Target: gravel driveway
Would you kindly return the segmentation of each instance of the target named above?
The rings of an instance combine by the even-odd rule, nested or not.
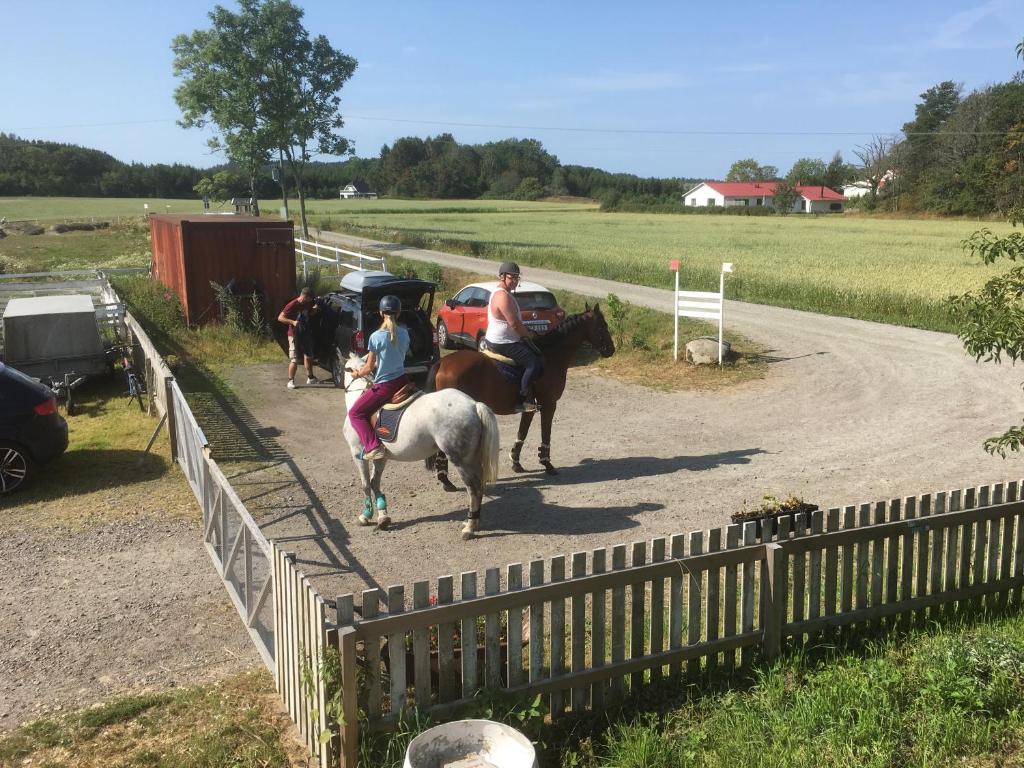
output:
[[[733,511],[758,504],[763,495],[798,494],[824,508],[1019,478],[1020,460],[991,457],[980,448],[983,439],[1001,431],[1019,415],[1021,370],[974,363],[950,335],[729,301],[726,311],[728,325],[760,344],[772,363],[767,378],[720,392],[661,393],[574,369],[554,422],[552,454],[560,476],[512,474],[505,450],[515,435],[516,417],[500,417],[503,449],[501,477],[484,503],[482,537],[463,543],[457,533],[466,508],[465,494],[445,494],[420,464],[388,464],[384,484],[396,523],[387,533],[354,525],[361,502],[353,465],[341,443],[342,394],[330,386],[285,390],[284,364],[237,369],[231,379],[261,442],[280,458],[263,470],[238,477],[238,489],[270,537],[285,541],[323,592],[330,595],[422,579],[724,525]],[[602,297],[612,292],[635,304],[670,308],[671,292],[527,268],[528,277],[549,287]],[[493,272],[491,262],[324,233],[324,237],[350,248],[375,247],[476,272]],[[527,466],[536,467],[537,423],[524,451]]]

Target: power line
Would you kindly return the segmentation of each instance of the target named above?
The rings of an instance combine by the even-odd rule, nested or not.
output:
[[[705,129],[679,130],[661,129],[596,128],[572,126],[546,126],[492,123],[483,123],[372,116],[349,114],[343,118],[350,120],[472,128],[580,133],[635,135],[698,136],[747,136],[766,137],[799,136],[807,137],[820,136],[843,136],[847,137],[866,136],[1001,136],[1006,132],[996,131],[926,131],[905,133],[901,131],[802,131]],[[177,123],[176,119],[163,118],[142,120],[71,124],[24,126],[13,128],[12,131],[42,130],[123,126],[164,123]]]

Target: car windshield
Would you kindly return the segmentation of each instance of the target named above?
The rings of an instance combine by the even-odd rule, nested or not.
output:
[[[535,292],[516,292],[515,296],[521,310],[553,310],[558,306],[555,297],[549,292]]]

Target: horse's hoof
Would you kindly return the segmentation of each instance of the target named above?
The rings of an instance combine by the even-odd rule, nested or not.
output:
[[[463,540],[468,540],[474,538],[478,530],[479,524],[477,520],[468,520],[463,527],[461,535]]]
[[[438,478],[442,485],[444,491],[449,492],[456,492],[460,489],[450,481],[447,476],[444,477],[440,477]]]
[[[391,522],[391,518],[386,515],[379,517],[377,523],[377,527],[382,530],[387,530]]]
[[[545,462],[543,464],[546,474],[551,475],[558,475],[559,473],[554,467],[551,463]]]
[[[370,517],[361,514],[356,517],[360,526],[370,526],[374,524],[371,517]]]
[[[529,471],[518,462],[513,462],[512,467],[513,471],[517,473],[525,473]]]

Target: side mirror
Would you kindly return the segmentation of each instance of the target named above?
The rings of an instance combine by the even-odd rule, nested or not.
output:
[[[453,309],[457,306],[458,303],[453,298],[449,298],[451,299],[447,299],[444,303],[448,308]]]

